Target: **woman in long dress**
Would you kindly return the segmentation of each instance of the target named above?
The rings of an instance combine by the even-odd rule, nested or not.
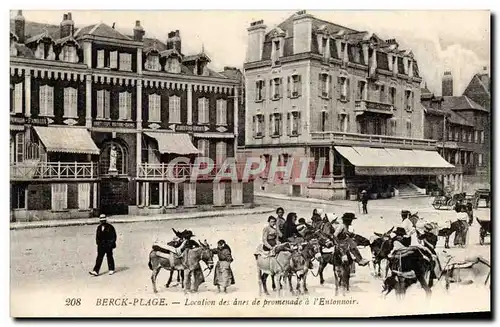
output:
[[[215,267],[214,276],[214,285],[217,286],[219,293],[222,287],[224,293],[227,293],[227,287],[235,284],[234,274],[233,273],[230,265],[233,260],[231,252],[231,248],[226,244],[225,240],[220,240],[217,245],[218,248],[211,250],[218,255],[218,261]]]

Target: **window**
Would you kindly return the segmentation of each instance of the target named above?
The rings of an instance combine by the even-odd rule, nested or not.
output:
[[[53,88],[48,85],[45,85],[40,87],[40,115],[43,116],[53,116],[54,114],[53,109],[54,111],[53,98]]]
[[[485,136],[484,131],[481,131],[480,134],[481,143],[484,144],[485,142]]]
[[[169,123],[180,123],[181,121],[180,110],[180,97],[175,95],[169,97]]]
[[[467,142],[467,132],[464,130],[462,130],[462,142]]]
[[[413,107],[413,92],[409,90],[405,90],[405,107],[407,111],[411,111]]]
[[[23,82],[14,84],[13,95],[13,100],[11,112],[16,113],[22,113],[23,111]]]
[[[227,104],[226,100],[222,99],[218,99],[217,102],[217,109],[216,124],[219,125],[227,125]]]
[[[256,81],[256,96],[255,101],[260,101],[264,100],[263,89],[264,91],[264,81],[262,80],[258,80],[260,81]]]
[[[149,56],[148,54],[147,60],[145,66],[146,70],[153,71],[161,71],[160,58],[157,54],[150,54]]]
[[[460,132],[458,128],[455,128],[455,136],[454,141],[457,141],[457,143],[460,139]]]
[[[209,140],[205,139],[199,139],[198,142],[198,149],[202,154],[203,157],[208,158],[209,158]]]
[[[479,141],[479,131],[475,130],[474,133],[474,143],[478,143]]]
[[[98,50],[97,53],[97,68],[104,68],[105,66],[105,51],[103,50]]]
[[[231,201],[233,205],[241,205],[243,202],[243,184],[241,183],[232,183],[231,188]]]
[[[168,72],[173,73],[180,73],[181,71],[181,66],[178,58],[168,58],[165,66],[165,70]]]
[[[472,133],[470,130],[468,133],[468,142],[471,143],[472,143]]]
[[[45,59],[45,44],[44,42],[40,42],[37,47],[35,53],[35,58],[40,59]]]
[[[301,94],[301,76],[299,75],[294,75],[292,76],[291,77],[291,89],[289,95],[291,97],[299,97]],[[289,76],[288,83],[290,87],[290,78]]]
[[[52,184],[51,187],[52,187],[52,191],[51,202],[52,210],[63,210],[67,209],[67,184]]]
[[[194,207],[196,204],[196,183],[184,183],[184,206],[187,207]]]
[[[264,136],[264,115],[260,114],[256,115],[255,115],[253,120],[254,126],[254,137],[260,137]]]
[[[320,127],[320,131],[326,131],[327,121],[328,114],[326,110],[323,110],[321,113]]]
[[[328,98],[329,97],[329,93],[331,78],[328,74],[322,73],[319,76],[319,96],[324,98]]]
[[[338,115],[338,130],[342,132],[348,132],[349,128],[349,115],[348,115],[344,113]]]
[[[225,160],[226,158],[226,142],[222,141],[220,141],[216,143],[216,164],[217,166],[221,166]]]
[[[13,163],[16,162],[23,162],[24,160],[25,154],[24,156],[25,150],[25,136],[24,132],[18,132],[20,133],[16,133],[14,138],[12,141],[11,151],[13,151],[11,160]]]
[[[213,195],[214,203],[212,203],[216,206],[221,206],[225,205],[225,183],[214,183]]]
[[[395,105],[396,101],[396,88],[394,87],[390,87],[389,90],[389,103],[393,105]]]
[[[280,78],[275,78],[270,81],[271,85],[272,95],[272,99],[280,99],[281,97],[281,83],[282,79]]]
[[[280,113],[275,113],[270,115],[270,119],[271,123],[270,125],[271,131],[270,130],[271,136],[281,136],[282,134],[282,118]]]
[[[65,45],[63,48],[62,52],[60,55],[60,60],[64,61],[65,62],[69,62],[74,63],[78,62],[77,51],[76,47],[72,45]],[[62,55],[62,60],[61,58]]]
[[[14,209],[26,209],[26,189],[27,191],[26,185],[18,184],[14,184],[11,188],[11,208]]]
[[[209,99],[207,98],[199,98],[198,101],[198,123],[203,124],[208,124],[209,122]]]
[[[157,182],[150,182],[149,185],[149,204],[147,205],[154,206],[159,206],[160,202],[160,196],[159,183]]]
[[[365,94],[366,82],[364,81],[358,81],[358,86],[357,91],[356,98],[358,101],[361,100],[365,100]]]
[[[152,93],[154,94],[149,94],[149,122],[161,122],[161,95]]]
[[[289,130],[288,134],[294,136],[296,136],[300,134],[300,112],[295,110],[294,110],[290,113],[288,113],[288,122]]]
[[[390,130],[391,136],[396,136],[397,134],[397,120],[395,119],[390,119]]]
[[[109,67],[112,69],[114,69],[118,68],[118,53],[117,51],[113,51],[111,52],[110,53],[110,63]]]
[[[67,118],[76,118],[78,117],[77,108],[77,89],[75,88],[65,88],[64,91],[64,117]]]
[[[125,71],[132,71],[132,55],[127,53],[120,53],[119,58],[120,56],[120,70]]]
[[[479,153],[478,156],[478,166],[483,166],[483,154]]]
[[[279,65],[280,63],[279,59],[281,55],[281,53],[280,40],[276,40],[272,42],[273,46],[272,51],[272,64],[275,65]]]
[[[407,137],[411,138],[412,136],[412,125],[410,120],[407,120],[406,123],[406,131]]]
[[[131,101],[132,96],[130,92],[124,91],[126,92],[123,92],[119,93],[119,120],[130,120],[131,118],[131,111],[132,105]]]
[[[382,103],[385,103],[386,101],[386,90],[385,85],[381,85],[380,88],[380,100],[378,100]]]
[[[339,77],[338,80],[338,86],[340,90],[339,99],[342,101],[349,101],[349,94],[350,80],[346,77]]]
[[[97,93],[97,118],[100,119],[110,119],[110,91],[106,90],[98,90]]]
[[[89,183],[79,183],[78,186],[78,208],[81,209],[87,209],[91,207],[90,200],[90,196],[91,184]]]

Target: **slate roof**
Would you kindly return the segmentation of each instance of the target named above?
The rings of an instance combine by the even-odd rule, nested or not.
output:
[[[473,110],[486,111],[487,113],[487,110],[483,108],[483,107],[466,96],[462,95],[463,96],[445,96],[443,97],[444,101],[442,106],[446,109],[449,109],[454,111],[459,110]]]

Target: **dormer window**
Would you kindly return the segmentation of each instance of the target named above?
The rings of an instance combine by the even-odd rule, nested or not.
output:
[[[119,58],[120,56],[120,65],[119,69],[123,71],[132,71],[132,55],[128,53],[120,53]]]
[[[160,58],[158,54],[149,54],[147,58],[145,66],[146,70],[153,71],[161,71]]]
[[[280,63],[280,57],[283,55],[282,52],[281,42],[282,38],[277,38],[279,39],[273,39],[272,44],[272,65],[279,65]]]
[[[38,43],[35,53],[35,57],[38,59],[45,59],[45,44],[43,42],[39,42],[41,43]]]

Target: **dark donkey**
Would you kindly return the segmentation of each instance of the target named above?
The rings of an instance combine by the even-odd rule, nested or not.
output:
[[[310,239],[308,242],[302,243],[296,251],[293,251],[290,260],[290,265],[289,270],[286,275],[288,277],[288,281],[291,293],[294,294],[292,283],[292,276],[294,273],[297,279],[296,289],[297,293],[300,293],[300,281],[303,280],[303,290],[304,294],[308,293],[307,283],[306,280],[310,265],[313,259],[316,258],[320,250],[319,243],[316,239]],[[317,258],[320,262],[321,265],[321,258]]]
[[[462,233],[463,231],[462,223],[458,220],[455,221],[450,223],[450,227],[443,228],[438,231],[438,236],[443,237],[445,237],[445,248],[449,248],[449,242],[450,236],[454,233]]]
[[[372,255],[372,260],[374,268],[375,273],[377,277],[381,277],[381,264],[382,260],[388,260],[388,256],[393,248],[393,241],[391,237],[391,234],[395,227],[393,227],[383,234],[375,232],[374,234],[377,236],[370,244],[370,247]],[[385,271],[385,278],[388,274],[389,266],[387,263]]]

